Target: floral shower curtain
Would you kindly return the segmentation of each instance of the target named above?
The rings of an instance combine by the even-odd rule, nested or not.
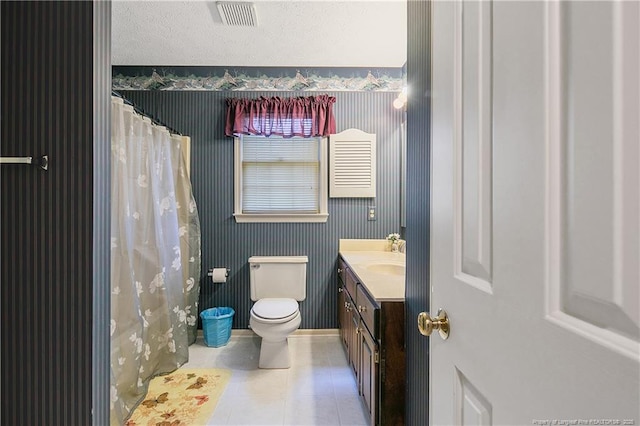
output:
[[[145,395],[150,379],[158,375],[169,373],[188,361],[188,346],[196,339],[198,285],[201,266],[200,255],[200,224],[184,157],[181,152],[181,137],[172,135],[163,127],[155,125],[147,118],[139,115],[121,99],[112,96],[112,201],[111,252],[111,424],[122,424]]]

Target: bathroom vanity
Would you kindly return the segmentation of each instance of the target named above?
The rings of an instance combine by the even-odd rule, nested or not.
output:
[[[386,240],[340,240],[340,251],[338,259],[338,316],[340,335],[364,405],[370,413],[370,425],[404,425],[405,397],[404,305],[404,253],[390,253]]]

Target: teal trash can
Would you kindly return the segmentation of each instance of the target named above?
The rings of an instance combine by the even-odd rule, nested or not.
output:
[[[204,310],[200,313],[203,326],[203,333],[205,344],[210,347],[220,347],[227,344],[231,334],[233,318],[235,311],[229,307],[217,307]]]

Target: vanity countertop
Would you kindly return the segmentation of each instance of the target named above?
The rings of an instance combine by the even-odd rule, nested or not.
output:
[[[405,301],[405,274],[377,272],[375,267],[398,266],[405,267],[405,253],[393,253],[388,250],[388,244],[387,240],[340,240],[340,254],[349,265],[354,274],[359,278],[359,282],[363,285],[371,296],[375,298],[377,302]],[[365,242],[371,241],[371,245]]]

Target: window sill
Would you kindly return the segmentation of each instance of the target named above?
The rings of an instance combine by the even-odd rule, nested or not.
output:
[[[249,214],[235,213],[234,216],[237,223],[325,223],[329,217],[328,213],[312,214]]]

